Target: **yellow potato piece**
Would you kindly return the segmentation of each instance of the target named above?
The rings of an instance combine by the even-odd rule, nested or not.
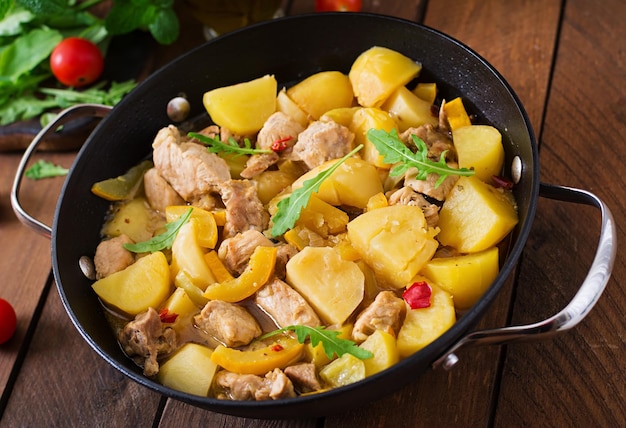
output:
[[[475,175],[483,181],[489,183],[494,175],[501,174],[505,156],[501,133],[494,127],[487,125],[472,125],[458,128],[453,131],[453,139],[457,154],[459,167],[462,168],[474,169]]]
[[[431,109],[432,104],[420,98],[405,87],[401,86],[382,104],[381,109],[388,112],[390,116],[394,119],[398,126],[399,131],[402,132],[412,127],[418,127],[427,124],[436,125],[438,121],[437,117],[433,116]]]
[[[173,222],[186,213],[190,208],[192,209],[191,218],[196,221],[196,230],[197,234],[196,238],[199,246],[206,248],[214,248],[217,242],[218,236],[218,232],[217,225],[212,213],[201,208],[184,205],[167,206],[165,211],[167,223]]]
[[[475,304],[497,277],[499,270],[499,252],[497,247],[493,247],[484,251],[460,256],[441,258],[433,258],[423,268],[420,273],[434,282],[453,296],[455,307],[459,310],[466,310]]]
[[[166,258],[162,252],[155,252],[140,258],[134,263],[123,270],[112,274],[91,284],[93,289],[102,301],[119,309],[125,313],[133,316],[145,311],[150,307],[157,308],[169,295],[171,290],[170,271]]]
[[[355,95],[360,105],[366,107],[379,107],[399,86],[404,86],[419,74],[422,65],[396,51],[383,47],[375,46],[360,54],[354,62],[349,73],[349,77]]]
[[[440,212],[438,225],[440,229],[438,240],[444,245],[452,246],[462,253],[472,253],[482,251],[494,246],[508,234],[518,222],[518,217],[515,202],[510,192],[503,191],[483,182],[475,176],[461,177],[449,193]]]
[[[303,208],[295,225],[303,226],[317,233],[325,239],[331,234],[337,234],[345,231],[349,219],[348,214],[319,198],[313,193],[308,202],[307,206]]]
[[[146,241],[152,238],[155,231],[164,224],[162,220],[157,220],[155,213],[150,207],[145,198],[139,197],[116,205],[115,203],[113,214],[103,226],[102,232],[105,236],[114,237],[124,234],[135,242],[141,242]]]
[[[319,374],[321,379],[327,384],[333,387],[343,386],[363,380],[366,377],[365,362],[350,354],[345,354],[333,361],[320,370]]]
[[[358,346],[369,351],[373,354],[373,357],[363,360],[365,368],[366,376],[370,376],[382,371],[390,367],[399,361],[399,355],[396,343],[396,338],[392,335],[381,330],[377,330]]]
[[[182,288],[176,288],[164,304],[162,308],[167,309],[167,312],[171,314],[175,314],[179,316],[177,320],[181,317],[187,316],[196,312],[198,312],[199,308]]]
[[[246,82],[214,89],[205,93],[203,97],[203,103],[212,120],[218,125],[226,128],[238,135],[250,135],[258,132],[269,117],[276,109],[277,83],[275,77],[271,75],[266,76]]]
[[[318,191],[315,196],[324,201],[334,206],[343,205],[351,206],[362,209],[365,208],[370,198],[375,195],[383,191],[381,180],[375,167],[366,161],[356,158],[348,158],[326,179],[322,183]],[[330,168],[338,160],[330,160],[303,175],[292,184],[292,189],[295,190],[303,186],[304,182],[315,177],[321,172]]]
[[[428,228],[423,212],[420,208],[415,206],[395,205],[369,211],[357,217],[348,224],[348,236],[353,246],[374,271],[377,279],[387,286],[399,289],[405,287],[419,271],[433,256],[438,246],[438,242],[433,238],[437,231]]]
[[[276,368],[284,368],[288,365],[296,361],[302,356],[304,345],[299,343],[296,339],[285,336],[280,336],[271,344],[265,347],[253,350],[245,351],[230,348],[220,345],[215,349],[211,356],[212,361],[227,370],[236,373],[247,374],[264,375]]]
[[[431,306],[427,308],[412,309],[407,305],[407,313],[403,324],[398,334],[397,341],[398,352],[401,358],[405,358],[420,350],[438,338],[456,322],[456,318],[452,295],[425,278],[416,276],[415,281],[426,281],[430,285],[432,290],[431,301]]]
[[[180,348],[176,353],[160,366],[159,372],[157,376],[159,382],[165,386],[180,391],[200,396],[208,396],[208,395],[217,366],[211,359],[212,350],[204,346],[193,343],[187,343]]]
[[[343,126],[349,127],[351,123],[354,113],[361,107],[346,107],[342,108],[336,108],[326,112],[320,117],[319,121],[332,121],[339,124]]]
[[[417,96],[432,105],[435,101],[437,93],[437,87],[436,83],[418,83],[412,92]]]
[[[276,105],[276,110],[281,112],[289,116],[296,121],[301,125],[306,128],[310,120],[309,115],[289,97],[285,88],[284,88],[277,94]]]
[[[210,270],[204,258],[204,252],[197,239],[198,234],[197,229],[198,229],[197,222],[194,218],[190,218],[189,221],[180,228],[172,245],[172,259],[171,264],[172,276],[174,279],[181,270],[187,273],[193,284],[203,290],[209,285],[215,283],[216,279]]]
[[[220,300],[233,303],[238,302],[252,295],[265,284],[273,273],[276,260],[277,248],[260,246],[256,248],[252,254],[248,265],[245,270],[239,277],[224,282],[212,284],[204,291],[204,297],[213,300]]]
[[[383,157],[378,151],[374,145],[367,137],[367,132],[371,129],[381,129],[389,132],[393,129],[397,129],[397,125],[395,121],[387,112],[377,108],[360,108],[354,112],[350,126],[348,127],[355,135],[355,145],[363,144],[363,148],[359,153],[362,159],[379,168],[389,169],[392,166],[383,162]]]
[[[322,320],[328,324],[341,325],[353,312],[362,301],[364,290],[364,275],[355,263],[342,259],[340,253],[331,247],[306,247],[288,261],[286,268],[286,281],[296,289],[311,305]]]
[[[354,98],[353,90],[350,81],[346,75],[337,71],[324,71],[312,75],[293,86],[287,90],[287,94],[300,108],[314,119],[317,120],[326,112],[333,109],[352,106]]]

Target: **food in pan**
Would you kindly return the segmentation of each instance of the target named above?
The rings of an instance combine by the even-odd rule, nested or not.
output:
[[[113,202],[94,258],[97,274],[93,287],[107,311],[123,350],[151,377],[172,388],[193,394],[233,400],[277,399],[318,392],[356,382],[388,368],[436,340],[479,299],[498,274],[501,243],[519,221],[509,181],[500,176],[505,158],[499,131],[486,124],[473,124],[461,99],[439,100],[435,83],[417,81],[422,65],[396,51],[376,46],[357,56],[348,75],[335,70],[317,73],[288,88],[280,88],[272,75],[208,91],[202,98],[213,125],[185,135],[174,124],[160,130],[154,139],[152,158],[134,167],[126,175],[94,184],[92,192]]]

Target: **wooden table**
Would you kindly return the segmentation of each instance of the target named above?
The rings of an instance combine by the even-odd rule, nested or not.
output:
[[[626,268],[623,257],[618,257],[608,287],[593,311],[577,328],[547,341],[503,347],[482,347],[461,351],[459,364],[450,372],[439,370],[426,373],[418,381],[377,402],[342,414],[315,420],[252,420],[220,415],[165,398],[129,380],[105,363],[81,338],[64,311],[51,277],[49,241],[18,223],[10,207],[9,194],[20,153],[4,153],[0,155],[0,296],[12,302],[18,314],[18,329],[11,341],[0,346],[0,426],[100,426],[131,427],[208,426],[285,427],[516,426],[610,427],[623,426],[626,420],[626,330],[624,326]],[[412,19],[447,33],[471,46],[502,72],[524,103],[540,142],[541,180],[591,190],[608,202],[614,213],[620,240],[625,237],[626,185],[623,172],[626,131],[626,3],[622,0],[542,0],[468,0],[461,2],[453,0],[364,1],[364,10]],[[480,328],[535,322],[556,313],[574,294],[585,275],[595,250],[600,226],[597,210],[540,199],[531,235],[511,286],[504,289],[481,323]],[[38,217],[50,223],[61,178],[24,185],[23,203]],[[198,26],[187,25],[179,43],[161,53],[163,62],[199,42]],[[288,14],[312,11],[313,1],[298,0],[286,4]],[[51,153],[48,159],[69,167],[75,153]]]

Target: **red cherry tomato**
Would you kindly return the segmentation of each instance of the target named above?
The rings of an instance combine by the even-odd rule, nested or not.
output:
[[[100,77],[104,67],[104,61],[103,56],[98,46],[86,39],[75,37],[71,37],[63,40],[56,46],[51,54],[50,60],[50,64],[52,72],[58,81],[68,86],[75,87],[85,86],[94,82]]]
[[[16,313],[10,303],[0,297],[0,344],[7,342],[13,335],[16,329],[17,321]]]
[[[315,0],[315,11],[320,12],[339,11],[343,12],[347,11],[356,12],[360,11],[362,6],[362,0]]]

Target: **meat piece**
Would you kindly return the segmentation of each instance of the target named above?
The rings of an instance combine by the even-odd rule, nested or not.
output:
[[[217,397],[221,399],[240,400],[254,400],[259,401],[271,399],[275,400],[283,398],[295,397],[296,395],[291,380],[279,369],[277,368],[262,377],[251,374],[239,374],[223,370],[216,373],[215,378],[216,385],[223,391]]]
[[[228,347],[236,347],[246,345],[262,333],[261,329],[254,317],[243,307],[235,304],[217,300],[211,300],[203,308],[200,314],[194,317],[194,321],[198,326],[223,344]]]
[[[284,372],[300,392],[306,393],[307,392],[318,391],[322,389],[322,387],[317,377],[315,365],[311,363],[303,363],[289,366],[284,369]]]
[[[355,342],[360,343],[367,339],[373,333],[377,330],[381,330],[392,335],[396,336],[404,320],[406,313],[406,305],[403,299],[399,298],[391,291],[380,291],[375,299],[356,319],[352,333],[352,338]]]
[[[223,241],[218,248],[218,256],[228,270],[233,274],[237,275],[242,273],[248,265],[250,257],[256,248],[260,246],[274,246],[273,242],[266,237],[260,232],[256,230],[247,230]]]
[[[159,173],[184,200],[190,201],[206,194],[217,192],[220,185],[230,179],[230,171],[226,162],[216,154],[208,152],[204,146],[191,142],[183,142],[176,126],[170,125],[169,127],[163,128],[159,131],[153,143],[153,159],[155,167]]]
[[[321,322],[318,316],[305,299],[294,289],[280,279],[275,278],[257,291],[255,298],[255,303],[269,315],[276,323],[280,328],[292,325],[306,325],[312,327],[320,326]]]
[[[277,153],[269,153],[267,154],[255,154],[251,156],[246,163],[245,169],[241,171],[240,176],[243,178],[250,179],[255,177],[265,171],[271,166],[277,162],[280,158]]]
[[[416,147],[411,136],[414,134],[424,141],[428,149],[428,158],[433,161],[439,161],[442,153],[446,150],[446,161],[457,161],[456,152],[452,140],[446,131],[434,128],[431,124],[426,124],[416,128],[409,128],[400,135],[401,140],[415,151]]]
[[[95,251],[94,262],[96,273],[96,279],[100,279],[122,270],[134,263],[135,259],[133,253],[125,249],[123,245],[127,243],[135,243],[126,235],[122,235],[100,242]]]
[[[439,186],[435,186],[439,179],[439,175],[434,173],[428,175],[425,180],[417,179],[416,176],[417,170],[414,168],[409,168],[405,174],[404,184],[417,192],[431,197],[440,201],[444,201],[450,191],[454,186],[459,177],[456,175],[448,175]],[[447,163],[451,167],[456,168],[457,164]]]
[[[144,189],[147,201],[153,210],[164,213],[167,206],[174,205],[181,205],[185,203],[183,199],[158,172],[155,168],[150,168],[144,175]]]
[[[277,254],[276,261],[274,269],[274,276],[283,280],[286,276],[286,265],[289,260],[298,252],[297,248],[289,244],[279,244],[277,250]]]
[[[320,165],[329,160],[340,158],[350,152],[355,137],[353,133],[346,127],[331,121],[326,122],[322,121],[315,121],[308,126],[298,137],[298,141],[293,148],[293,154],[295,158],[303,161],[310,170]]]
[[[239,174],[244,178],[251,178],[259,174],[275,163],[280,159],[279,154],[289,153],[296,142],[300,133],[304,130],[303,126],[291,117],[281,112],[274,112],[266,121],[257,136],[256,147],[263,150],[274,150],[273,146],[275,142],[281,141],[284,147],[278,153],[264,154],[259,154],[251,156],[246,165],[246,168]]]
[[[122,329],[118,332],[118,339],[125,353],[134,360],[137,364],[142,365],[146,376],[153,376],[157,374],[159,370],[159,364],[157,360],[159,356],[167,355],[176,349],[176,335],[174,331],[171,327],[166,327],[162,324],[158,313],[153,308],[149,308],[146,312],[139,314]]]
[[[263,231],[267,226],[269,221],[269,216],[262,203],[259,199],[254,185],[251,181],[245,180],[230,180],[223,183],[220,187],[220,191],[226,210],[226,219],[224,227],[224,237],[228,238],[250,229],[259,231]]]
[[[405,186],[392,193],[389,197],[389,205],[400,205],[417,206],[421,208],[424,214],[428,227],[436,227],[439,219],[438,214],[439,210],[438,206],[427,201],[421,194],[416,192],[410,187]]]

